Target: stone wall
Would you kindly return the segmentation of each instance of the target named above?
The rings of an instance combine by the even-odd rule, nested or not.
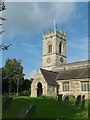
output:
[[[56,97],[57,95],[57,86],[48,85],[47,92],[47,96],[49,96]]]
[[[47,93],[47,84],[43,76],[42,75],[40,70],[39,70],[36,75],[31,85],[31,97],[37,97],[37,86],[39,82],[43,85],[42,86],[43,91],[42,95],[45,95],[46,97]]]
[[[65,36],[60,34],[61,33],[55,32],[53,33],[49,33],[48,35],[44,35],[43,38],[43,43],[42,58],[42,68],[49,70],[51,70],[56,67],[60,66],[61,64],[65,64],[66,62],[66,56],[65,58],[66,54],[66,37]],[[52,45],[52,52],[50,53],[48,53],[48,47],[51,43]],[[60,42],[62,43],[61,46],[61,51],[62,51],[60,54],[59,50],[59,46]],[[62,56],[63,62],[60,61],[60,59]],[[50,60],[50,62],[47,62],[48,57]]]
[[[81,91],[81,82],[84,81],[82,82],[86,81],[90,81],[90,79],[86,79],[88,78],[84,79],[77,79],[63,80],[59,80],[57,81],[59,85],[58,93],[61,94],[63,94],[63,96],[70,95],[72,95],[76,97],[79,95],[85,95],[85,97],[87,100],[90,95],[88,94],[90,94],[89,91]],[[67,91],[63,92],[63,83],[65,82],[69,82],[69,91]],[[90,85],[89,86],[90,88]]]
[[[53,69],[51,70],[55,71],[66,70],[72,69],[76,69],[86,67],[90,65],[90,61],[89,63],[90,59],[89,61],[82,61],[70,63],[64,64],[59,65],[61,66],[56,67]]]

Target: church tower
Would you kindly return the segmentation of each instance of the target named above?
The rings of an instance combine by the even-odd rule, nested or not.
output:
[[[43,35],[43,44],[42,59],[42,68],[44,69],[51,70],[55,68],[60,67],[61,64],[66,64],[66,32],[64,33],[62,33],[62,29],[61,27],[59,32],[58,33],[55,22],[54,20],[54,29],[53,33],[51,30],[46,34],[45,32]]]

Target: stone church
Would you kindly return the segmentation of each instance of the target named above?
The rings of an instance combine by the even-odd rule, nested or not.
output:
[[[66,58],[67,60],[66,53],[66,32],[62,33],[62,31],[60,28],[60,32],[57,31],[56,26],[54,23],[54,31],[49,31],[48,33],[44,33],[43,36],[43,42],[42,59],[42,65],[40,69],[37,72],[31,85],[31,97],[47,96],[51,96],[56,97],[60,94],[61,94],[64,96],[69,95],[67,96],[72,96],[76,97],[79,95],[85,95],[85,98],[88,99],[90,86],[90,81],[89,83],[90,77],[89,71],[90,69],[90,64],[88,60],[86,61],[82,61],[70,63],[66,63]]]

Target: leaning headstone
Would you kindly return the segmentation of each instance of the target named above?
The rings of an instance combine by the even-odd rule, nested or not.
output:
[[[68,107],[69,97],[67,95],[64,100],[64,107]]]
[[[3,105],[3,109],[9,109],[12,101],[14,99],[12,97],[8,97],[6,101],[5,101]]]
[[[2,101],[2,107],[5,108],[5,104],[6,104],[8,97],[9,99],[9,94],[5,92],[4,93]]]
[[[58,102],[61,106],[62,100],[62,94],[58,95]]]
[[[81,104],[80,108],[83,109],[85,109],[85,95],[83,95],[82,98]]]
[[[81,102],[81,95],[77,96],[76,103],[75,101],[75,106],[80,106]]]
[[[9,99],[9,94],[5,92],[4,91],[3,102],[7,101],[8,97]]]
[[[21,119],[26,120],[33,117],[33,115],[35,112],[36,108],[36,104],[31,104],[30,102],[30,105],[25,107],[22,109],[17,117]]]
[[[32,104],[34,105],[30,105],[26,112],[26,118],[32,118],[33,115],[36,109],[36,104]]]

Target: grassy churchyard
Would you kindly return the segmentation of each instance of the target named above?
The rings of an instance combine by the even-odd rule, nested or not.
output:
[[[24,109],[31,104],[34,104],[32,103],[36,104],[36,109],[34,113],[33,118],[75,118],[75,120],[79,119],[80,120],[82,118],[87,118],[88,114],[87,115],[88,104],[88,100],[85,100],[85,109],[83,110],[80,109],[80,107],[76,107],[75,104],[75,100],[77,99],[73,99],[69,100],[68,108],[67,106],[66,109],[63,105],[63,100],[61,105],[60,105],[57,100],[56,98],[48,98],[50,97],[44,98],[33,98],[21,96],[22,97],[14,97],[10,107],[11,108],[3,110],[3,118],[17,118],[21,113],[22,118],[23,118],[25,111],[24,113]]]

